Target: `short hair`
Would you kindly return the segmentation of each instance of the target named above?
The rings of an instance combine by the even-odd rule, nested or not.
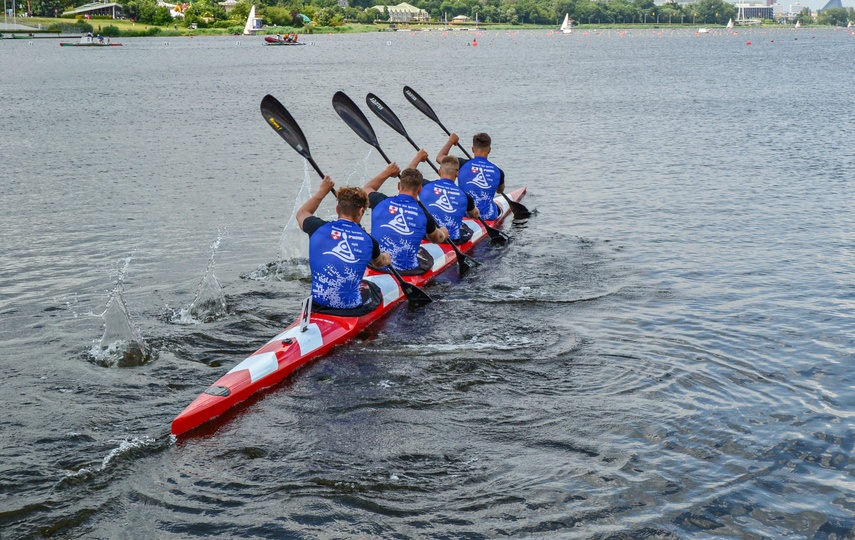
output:
[[[473,148],[486,149],[491,147],[491,137],[487,133],[478,133],[473,136]]]
[[[459,169],[459,161],[457,157],[449,155],[445,155],[440,162],[439,170],[441,175],[445,175],[452,178],[456,178],[456,175]]]
[[[410,191],[417,190],[422,186],[423,176],[421,172],[414,168],[407,168],[400,172],[399,180],[403,190]]]
[[[360,187],[352,186],[341,187],[337,192],[337,202],[339,213],[349,216],[355,216],[360,209],[367,208],[369,203],[368,197],[364,190]]]

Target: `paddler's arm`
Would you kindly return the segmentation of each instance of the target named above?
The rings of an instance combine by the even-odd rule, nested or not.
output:
[[[480,212],[474,202],[474,200],[468,193],[466,194],[467,200],[467,208],[466,215],[471,218],[476,219],[480,218]]]
[[[389,178],[394,176],[398,176],[401,170],[394,161],[386,166],[386,168],[379,174],[364,185],[363,190],[368,194],[378,191],[385,181]]]
[[[389,253],[380,251],[379,243],[372,237],[371,238],[373,246],[372,257],[370,264],[377,268],[382,268],[387,266],[391,264],[391,257]]]
[[[425,237],[430,241],[434,243],[442,243],[450,236],[446,227],[440,227],[431,213],[427,209],[421,201],[417,199],[418,205],[426,216],[427,220],[426,231]],[[421,188],[419,188],[419,192],[421,192]]]
[[[297,222],[302,231],[305,219],[314,215],[322,201],[329,192],[333,190],[335,184],[334,183],[329,176],[325,176],[320,185],[317,192],[304,203],[297,212],[296,217]]]
[[[408,168],[412,168],[417,169],[419,164],[428,160],[428,153],[424,149],[420,149],[415,156],[411,162],[409,163]]]
[[[448,155],[452,147],[456,145],[459,141],[459,136],[455,133],[451,133],[446,143],[438,153],[435,158],[437,163],[440,163],[444,157]]]
[[[500,176],[500,182],[496,190],[497,193],[502,193],[504,192],[505,184],[505,177],[504,173],[505,172],[500,169],[499,168]]]

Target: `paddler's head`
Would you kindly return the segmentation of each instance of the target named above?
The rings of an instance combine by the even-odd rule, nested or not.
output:
[[[369,203],[368,197],[362,188],[353,186],[348,186],[339,189],[337,193],[337,202],[336,211],[339,218],[349,220],[359,224]]]
[[[401,171],[399,178],[398,189],[401,194],[406,194],[416,198],[422,189],[423,176],[421,172],[414,168],[408,168]]]
[[[491,137],[487,133],[478,133],[473,136],[473,142],[472,151],[475,156],[484,157],[486,158],[489,154],[491,150]]]
[[[454,181],[457,179],[459,168],[459,162],[458,158],[447,154],[440,162],[439,173],[440,177]]]

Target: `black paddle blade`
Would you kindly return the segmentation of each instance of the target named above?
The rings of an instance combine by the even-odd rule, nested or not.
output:
[[[393,275],[400,285],[410,305],[415,307],[419,307],[427,304],[433,301],[433,300],[426,292],[414,285],[405,281],[397,270],[392,266],[390,265],[386,267]]]
[[[268,94],[262,99],[260,107],[261,113],[265,120],[279,135],[303,157],[311,162],[312,160],[307,141],[302,131],[297,123],[291,115],[279,101],[271,95]]]
[[[457,256],[458,268],[460,275],[463,275],[473,268],[480,265],[481,263],[465,254],[461,251],[451,239],[448,239],[447,242],[453,249]]]
[[[408,86],[404,86],[403,93],[406,99],[425,115],[445,129],[435,113],[426,101],[416,92]]]
[[[379,146],[376,134],[365,116],[355,103],[345,94],[341,91],[337,91],[333,97],[332,101],[333,107],[336,112],[349,127],[367,143],[375,148]]]
[[[488,225],[482,218],[477,218],[480,222],[485,228],[487,232],[490,237],[492,243],[501,244],[503,245],[508,243],[510,241],[510,237],[506,234]]]
[[[409,140],[409,137],[403,125],[399,119],[385,103],[372,93],[366,95],[366,102],[369,108],[385,123],[394,130]]]
[[[511,210],[514,216],[514,219],[527,219],[532,216],[532,212],[528,210],[526,206],[520,203],[509,198],[505,193],[501,193],[501,194],[509,204]]]

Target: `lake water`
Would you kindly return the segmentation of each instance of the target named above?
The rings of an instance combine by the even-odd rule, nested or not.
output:
[[[754,30],[733,34],[667,30],[582,32],[392,33],[305,37],[305,47],[263,47],[260,37],[118,39],[124,46],[100,49],[58,47],[57,40],[4,40],[0,45],[0,95],[3,117],[0,145],[0,357],[4,371],[0,447],[0,538],[689,538],[855,538],[855,371],[855,329],[852,69],[855,35],[843,29]],[[319,183],[311,168],[264,123],[258,108],[264,94],[276,95],[300,123],[319,166],[339,183],[362,184],[385,165],[380,156],[348,130],[330,107],[334,91],[343,90],[359,103],[372,91],[394,109],[415,141],[434,155],[446,139],[441,129],[403,100],[402,85],[414,87],[465,141],[477,130],[493,134],[493,159],[506,171],[508,187],[527,186],[535,218],[505,228],[515,240],[504,249],[482,245],[473,253],[484,265],[461,280],[453,269],[428,291],[439,300],[421,310],[398,309],[359,341],[337,349],[190,438],[169,437],[171,420],[205,388],[291,322],[310,287],[298,263],[286,272],[266,272],[271,263],[303,252],[305,239],[287,226],[300,190]],[[404,163],[415,153],[407,141],[371,117],[381,145],[391,158]]]

